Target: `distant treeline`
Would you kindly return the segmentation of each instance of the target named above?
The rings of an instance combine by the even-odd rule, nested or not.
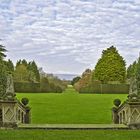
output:
[[[6,51],[4,46],[0,45],[0,68],[1,66],[0,73],[0,85],[4,85],[2,86],[0,86],[0,91],[3,91],[4,88],[2,87],[6,86],[6,79],[7,74],[11,74],[13,75],[15,90],[17,92],[39,92],[50,93],[48,92],[60,93],[64,91],[67,86],[66,83],[51,74],[52,75],[48,75],[41,71],[39,69],[35,61],[27,62],[25,59],[17,61],[16,66],[14,66],[13,62],[10,60],[6,61],[4,58],[7,56],[4,54]],[[4,82],[5,84],[3,84]]]

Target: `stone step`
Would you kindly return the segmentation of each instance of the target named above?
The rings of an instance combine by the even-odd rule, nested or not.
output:
[[[121,124],[20,124],[19,126],[18,124],[18,129],[45,129],[54,130],[52,129],[56,130],[67,129],[73,130],[80,129],[91,129],[95,130],[100,129],[106,130],[104,129],[125,129],[123,130],[129,129],[128,126]]]

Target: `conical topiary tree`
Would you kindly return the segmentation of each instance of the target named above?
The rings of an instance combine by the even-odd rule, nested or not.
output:
[[[126,76],[126,67],[125,67],[126,65],[124,60],[122,56],[118,53],[117,49],[113,46],[110,46],[112,47],[105,49],[107,50],[103,50],[101,58],[99,59],[95,67],[94,74],[96,80],[99,80],[103,82],[101,83],[107,83],[109,81],[114,81],[125,82]]]

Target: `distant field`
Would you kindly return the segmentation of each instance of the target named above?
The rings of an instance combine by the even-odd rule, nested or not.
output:
[[[80,94],[76,92],[75,91],[72,87],[69,87],[65,92],[61,94],[51,93],[46,94],[42,93],[43,94],[33,93],[29,93],[23,94],[21,93],[17,94],[17,97],[20,98],[24,97],[28,97],[30,101],[30,105],[32,109],[31,111],[32,113],[32,123],[40,124],[47,123],[61,123],[68,124],[75,123],[73,124],[80,123],[84,124],[99,123],[112,123],[111,116],[111,109],[113,105],[113,101],[115,98],[119,98],[122,100],[126,99],[127,95],[115,94]]]

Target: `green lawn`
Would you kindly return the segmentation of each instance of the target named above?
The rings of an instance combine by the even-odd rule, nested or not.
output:
[[[140,131],[128,130],[123,131],[121,130],[78,130],[74,131],[70,130],[55,130],[51,131],[43,130],[1,130],[0,133],[0,140],[140,140]]]
[[[23,97],[28,97],[30,100],[30,105],[32,108],[32,123],[41,124],[47,123],[60,124],[68,124],[75,123],[73,124],[79,123],[84,124],[101,123],[99,124],[108,123],[112,123],[111,116],[111,110],[113,103],[112,103],[115,98],[120,98],[121,100],[125,100],[127,95],[115,94],[79,94],[75,92],[73,88],[68,88],[64,93],[60,94],[50,93],[52,94],[35,94],[37,93],[25,94],[17,94],[17,96],[20,100]],[[25,140],[23,139],[30,140],[104,140],[139,140],[140,138],[140,131],[138,130],[82,130],[28,130],[0,130],[0,140]]]
[[[59,123],[63,124],[68,124],[75,123],[73,124],[79,123],[83,124],[102,123],[112,123],[111,116],[111,109],[113,105],[113,101],[115,98],[119,98],[123,100],[126,99],[126,93],[125,95],[119,94],[78,94],[74,89],[69,87],[64,93],[60,94],[53,93],[45,94],[31,93],[33,94],[20,94],[22,93],[17,94],[18,98],[27,97],[28,97],[30,101],[30,105],[32,109],[31,111],[32,113],[32,123],[40,124],[47,123],[52,123],[56,124]]]

